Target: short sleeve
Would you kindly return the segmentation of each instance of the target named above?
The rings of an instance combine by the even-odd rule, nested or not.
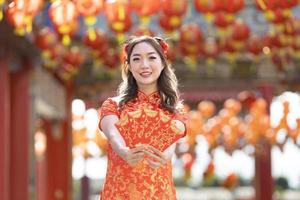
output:
[[[115,115],[119,116],[117,103],[113,100],[110,98],[108,98],[108,99],[104,101],[98,111],[99,117],[99,127],[101,131],[101,129],[100,124],[102,119],[103,119],[104,116],[111,115]]]
[[[174,119],[177,120],[181,121],[184,125],[185,129],[184,133],[182,137],[184,137],[185,136],[187,132],[187,128],[186,126],[188,118],[188,115],[183,106],[179,106],[181,107],[176,108],[175,115]]]

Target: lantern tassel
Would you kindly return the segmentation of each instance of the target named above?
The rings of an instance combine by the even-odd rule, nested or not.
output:
[[[0,10],[0,22],[3,18],[3,12],[1,7]]]
[[[89,40],[94,41],[95,41],[96,37],[96,32],[94,28],[90,27],[89,26],[88,32],[88,36]]]
[[[68,46],[70,45],[71,41],[71,39],[69,35],[63,35],[62,40],[63,45]]]

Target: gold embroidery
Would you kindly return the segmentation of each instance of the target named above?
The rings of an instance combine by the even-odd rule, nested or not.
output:
[[[100,111],[101,117],[113,113],[117,114],[120,119],[116,124],[117,127],[125,141],[127,146],[131,148],[140,143],[147,143],[162,151],[162,150],[182,136],[173,120],[179,118],[181,115],[172,114],[160,108],[160,99],[158,93],[154,93],[149,96],[139,93],[137,99],[128,103],[119,111],[117,108],[117,104],[112,100],[106,101]],[[105,183],[102,191],[101,200],[176,200],[176,194],[172,179],[172,171],[171,162],[155,170],[151,168],[145,159],[140,162],[136,167],[131,167],[120,157],[114,152],[109,144],[108,153],[108,168]],[[135,119],[142,118],[142,123]]]

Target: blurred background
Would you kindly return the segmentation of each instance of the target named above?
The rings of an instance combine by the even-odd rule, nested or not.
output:
[[[169,45],[168,58],[179,80],[181,95],[188,113],[187,136],[178,142],[173,162],[173,175],[179,200],[300,200],[300,5],[299,0],[144,0],[22,0],[0,0],[0,180],[0,200],[32,199],[43,200],[91,200],[98,199],[106,173],[107,161],[106,153],[107,139],[98,129],[98,109],[106,98],[114,96],[121,79],[120,67],[124,60],[122,45],[130,35],[154,35],[166,38]]]

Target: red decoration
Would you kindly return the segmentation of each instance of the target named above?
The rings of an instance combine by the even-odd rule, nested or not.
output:
[[[104,4],[103,0],[73,0],[79,13],[84,16],[94,16],[98,14],[102,9],[103,11]]]
[[[232,39],[239,41],[243,41],[247,39],[248,38],[250,34],[250,30],[248,26],[242,21],[240,20],[238,20],[233,24],[232,29]]]
[[[220,11],[215,14],[214,23],[214,25],[220,28],[225,28],[227,27],[234,22],[234,18],[230,17],[228,17],[228,16],[224,11]]]
[[[244,8],[245,3],[244,1],[246,0],[223,0],[222,9],[227,12],[230,13],[234,14],[235,13],[239,11]]]
[[[106,51],[108,48],[108,39],[105,33],[100,30],[96,30],[95,35],[94,41],[93,39],[92,41],[88,35],[89,34],[85,34],[83,39],[83,43],[87,46],[93,49],[93,50],[97,50],[97,51],[101,50]]]
[[[8,22],[15,27],[18,34],[22,35],[26,32],[31,32],[32,28],[32,22],[33,18],[37,15],[38,11],[42,8],[43,2],[43,0],[35,0],[37,1],[31,0],[16,0],[14,1],[13,1],[7,6],[6,11]]]
[[[78,13],[76,9],[75,4],[71,1],[68,0],[64,1],[56,1],[51,4],[49,11],[49,15],[52,22],[57,29],[58,32],[63,35],[63,43],[67,45],[70,43],[70,37],[71,33],[75,31],[77,21]]]
[[[248,39],[246,46],[248,51],[254,55],[258,55],[263,52],[262,51],[264,46],[264,45],[262,41],[259,37],[255,36],[252,36],[252,37]]]
[[[175,15],[177,16],[181,16],[186,12],[188,4],[188,1],[186,0],[163,0],[162,3],[162,10],[166,15],[171,16]]]
[[[49,49],[53,47],[58,41],[57,35],[47,27],[44,28],[36,34],[35,40],[35,44],[41,49]]]
[[[160,11],[162,4],[161,0],[154,0],[156,1],[150,0],[143,0],[142,4],[140,0],[131,0],[130,3],[131,8],[140,16],[142,17],[149,16],[156,13]]]
[[[111,29],[112,30],[117,33],[122,33],[127,32],[130,28],[132,23],[131,21],[130,14],[131,10],[130,9],[130,5],[128,1],[124,0],[116,0],[114,1],[106,1],[105,6],[105,14],[108,22]]]
[[[194,4],[195,8],[198,12],[206,14],[211,13],[217,12],[218,11],[218,7],[216,1],[214,0],[194,0]]]
[[[159,24],[161,27],[163,29],[168,32],[171,32],[177,29],[181,26],[182,22],[182,18],[179,16],[169,16],[165,14],[161,14],[159,18]]]

